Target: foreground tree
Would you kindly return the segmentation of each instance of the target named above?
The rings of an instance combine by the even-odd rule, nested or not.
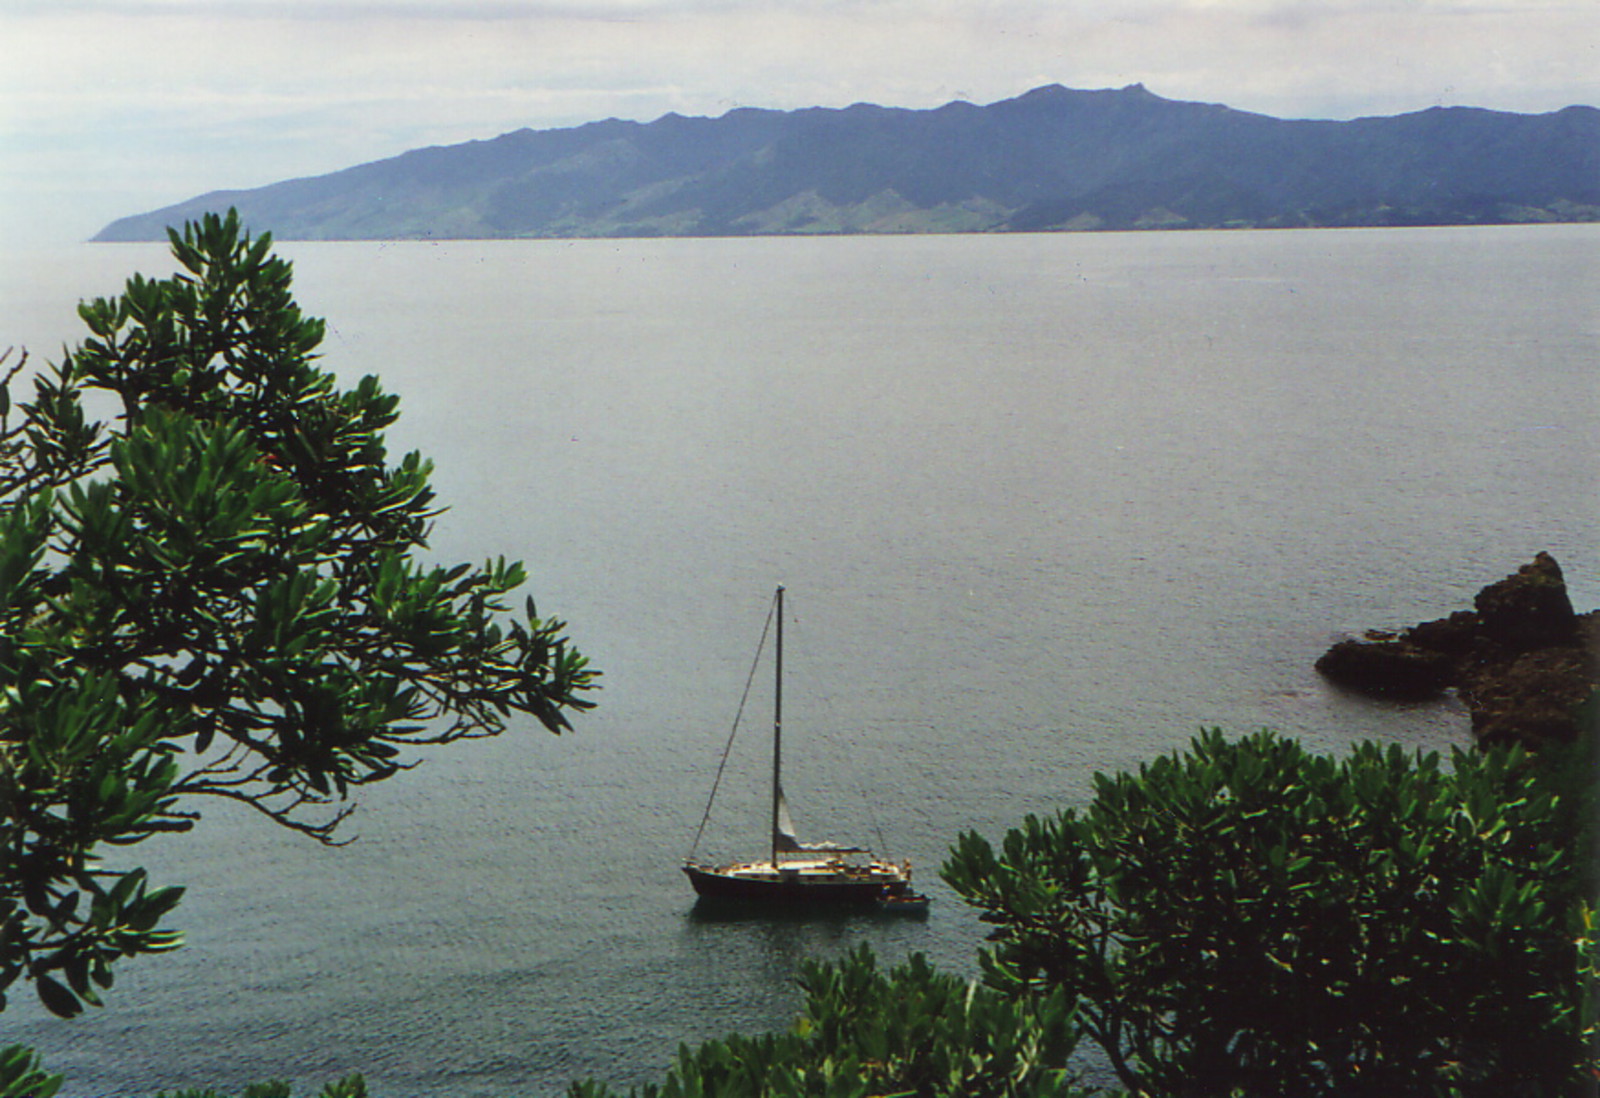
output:
[[[804,964],[799,980],[806,997],[805,1012],[792,1031],[755,1037],[736,1036],[681,1050],[664,1083],[632,1091],[633,1098],[878,1098],[891,1095],[924,1098],[1083,1098],[1088,1094],[1064,1066],[1075,1044],[1069,1002],[1059,991],[1015,1000],[985,987],[935,972],[919,955],[888,973],[881,972],[871,951],[865,945],[835,964]],[[600,1083],[574,1083],[568,1098],[615,1098],[615,1093]]]
[[[314,363],[324,324],[301,314],[290,293],[291,267],[228,215],[170,234],[182,272],[163,281],[133,277],[120,297],[79,306],[91,338],[33,381],[32,402],[11,404],[19,360],[0,385],[0,1009],[11,984],[29,980],[49,1010],[70,1017],[112,984],[115,959],[172,948],[178,937],[160,925],[182,890],[150,887],[143,870],[104,865],[105,849],[193,826],[203,797],[229,798],[321,841],[334,842],[353,789],[414,765],[414,747],[498,733],[514,714],[529,714],[553,733],[568,728],[568,713],[587,708],[596,675],[563,636],[564,623],[538,617],[530,598],[515,617],[506,600],[525,580],[520,564],[435,566],[422,561],[435,506],[428,463],[413,452],[390,464],[382,434],[397,418],[397,402],[368,377],[346,391]]]
[[[1594,911],[1580,892],[1578,828],[1590,811],[1576,804],[1593,782],[1592,770],[1574,782],[1564,756],[1535,767],[1518,749],[1455,753],[1451,770],[1436,757],[1365,744],[1343,761],[1308,755],[1295,742],[1264,733],[1231,743],[1215,730],[1198,737],[1189,753],[1162,758],[1132,774],[1098,776],[1092,805],[1048,819],[1031,818],[1007,835],[999,852],[975,833],[962,836],[943,874],[995,929],[986,966],[992,984],[1018,998],[1059,990],[1077,999],[1081,1031],[1103,1049],[1126,1086],[1135,1093],[1180,1096],[1584,1095],[1593,1089]]]

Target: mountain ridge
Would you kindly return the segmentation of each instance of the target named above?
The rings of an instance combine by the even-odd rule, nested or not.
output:
[[[1213,104],[1164,99],[1137,83],[1120,89],[1073,90],[1054,83],[984,107],[959,100],[925,111],[868,104],[787,111],[742,106],[715,118],[668,113],[648,123],[609,119],[561,129],[521,129],[461,144],[423,147],[342,170],[244,190],[220,191],[110,223],[94,240],[160,240],[167,226],[234,205],[252,229],[287,239],[529,238],[1456,224],[1600,220],[1600,110],[1580,105],[1536,116],[1452,106],[1344,121],[1284,120]]]

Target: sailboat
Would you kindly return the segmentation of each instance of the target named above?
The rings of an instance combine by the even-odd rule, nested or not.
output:
[[[928,898],[911,890],[910,862],[891,862],[866,848],[826,842],[802,843],[796,832],[782,787],[783,587],[778,586],[775,596],[776,627],[770,845],[768,858],[714,866],[695,860],[693,850],[682,868],[701,899],[762,903],[785,908],[813,907],[876,906],[882,911],[925,912]]]

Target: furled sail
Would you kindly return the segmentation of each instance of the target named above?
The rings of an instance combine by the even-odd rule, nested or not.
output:
[[[788,853],[797,853],[805,849],[797,834],[786,798],[780,788],[776,793],[777,801],[775,846],[778,851]]]
[[[786,798],[780,788],[777,792],[777,818],[774,845],[779,853],[867,853],[863,848],[838,844],[830,842],[804,843],[799,839]]]

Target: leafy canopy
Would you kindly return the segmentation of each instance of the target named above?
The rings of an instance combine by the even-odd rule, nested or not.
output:
[[[182,890],[152,887],[142,869],[109,869],[104,849],[193,826],[202,796],[240,801],[285,826],[331,843],[355,787],[389,778],[414,763],[414,747],[497,733],[521,713],[559,734],[598,683],[558,621],[539,617],[530,598],[514,615],[507,599],[526,579],[521,565],[497,559],[479,567],[427,563],[425,539],[439,510],[428,482],[432,464],[413,452],[391,463],[383,440],[399,406],[370,376],[345,391],[315,361],[325,325],[302,314],[290,293],[291,267],[229,213],[169,234],[180,272],[160,281],[134,276],[121,296],[79,306],[90,337],[32,380],[33,400],[13,406],[9,393],[27,360],[16,362],[0,386],[0,996],[18,980],[32,981],[46,1008],[65,1016],[99,1002],[118,958],[173,948],[179,936],[161,926]]]
[[[1064,1066],[1075,1044],[1070,1005],[1060,992],[1012,1000],[986,987],[937,972],[919,955],[885,974],[865,944],[837,963],[805,962],[798,980],[806,998],[805,1012],[791,1031],[754,1037],[734,1036],[680,1051],[663,1085],[648,1084],[631,1092],[633,1098],[979,1098],[1085,1098],[1087,1093]],[[603,1084],[588,1081],[573,1084],[567,1098],[618,1098]]]
[[[1100,1046],[1130,1091],[1162,1095],[1554,1095],[1587,1093],[1594,1006],[1584,998],[1594,959],[1593,912],[1577,890],[1575,814],[1547,773],[1516,749],[1456,753],[1448,770],[1438,758],[1365,743],[1343,760],[1309,755],[1296,742],[1265,733],[1231,742],[1214,730],[1195,739],[1191,751],[1158,759],[1135,774],[1099,775],[1089,808],[1026,821],[996,849],[975,833],[962,835],[943,875],[995,927],[986,966],[991,983],[1016,997],[1060,989],[1076,1000],[1083,1034]]]

